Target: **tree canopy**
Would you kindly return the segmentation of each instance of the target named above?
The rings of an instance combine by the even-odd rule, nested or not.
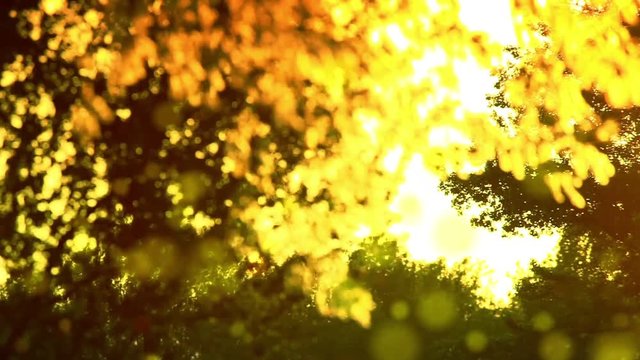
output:
[[[510,358],[525,353],[536,359],[623,358],[637,353],[637,285],[636,124],[640,97],[634,87],[640,80],[638,2],[630,0],[588,1],[492,1],[503,38],[469,20],[478,7],[474,1],[330,0],[45,0],[2,2],[0,76],[0,353],[9,358],[353,358],[364,352],[375,358]],[[534,276],[521,281],[512,308],[488,309],[480,305],[465,269],[413,264],[404,244],[408,232],[401,224],[416,215],[416,198],[401,196],[416,168],[440,178],[459,209],[484,205],[474,224],[493,228],[499,223],[507,234],[523,228],[534,234],[552,226],[563,231],[555,268],[534,265]]]

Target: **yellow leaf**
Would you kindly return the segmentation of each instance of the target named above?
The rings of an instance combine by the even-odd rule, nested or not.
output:
[[[17,80],[17,76],[15,72],[8,70],[6,70],[2,72],[2,76],[0,80],[0,86],[2,87],[6,87],[10,86]]]
[[[42,0],[41,3],[42,8],[44,12],[48,15],[53,15],[60,11],[64,7],[66,6],[66,0]]]

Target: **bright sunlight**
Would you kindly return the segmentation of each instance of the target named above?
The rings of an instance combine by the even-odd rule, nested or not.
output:
[[[516,283],[525,276],[531,275],[529,269],[531,262],[553,266],[560,234],[552,231],[538,238],[523,234],[516,237],[503,237],[499,227],[495,232],[471,226],[468,216],[461,215],[452,207],[450,199],[438,190],[439,178],[424,167],[421,156],[415,156],[405,171],[405,181],[400,187],[399,194],[391,208],[403,219],[392,227],[392,232],[406,237],[405,246],[411,258],[420,262],[435,262],[441,260],[450,268],[464,264],[466,273],[471,277],[477,276],[479,287],[477,292],[489,305],[508,306]],[[460,21],[473,31],[485,32],[490,40],[505,46],[517,43],[511,13],[510,2],[506,0],[497,0],[482,2],[471,0],[462,0],[460,4]],[[497,79],[486,69],[473,60],[463,61],[456,59],[452,62],[458,79],[458,93],[453,95],[468,112],[485,113],[490,111],[486,96],[495,91],[493,87]],[[436,127],[431,130],[428,137],[430,146],[445,147],[451,144],[469,145],[472,140],[454,128]],[[426,51],[424,64],[415,67],[417,79],[428,76],[428,64],[445,55],[438,51]],[[450,59],[443,58],[434,65],[449,63]],[[417,104],[418,108],[424,108],[429,104]]]
[[[398,197],[392,206],[392,210],[399,214],[403,219],[392,227],[392,233],[405,237],[405,246],[411,258],[420,262],[435,262],[441,260],[450,268],[462,265],[466,258],[465,271],[470,278],[477,277],[479,288],[477,292],[485,301],[487,305],[507,306],[517,281],[530,274],[529,267],[532,261],[545,265],[552,266],[560,235],[556,232],[537,238],[525,234],[515,237],[503,237],[499,228],[493,232],[483,228],[477,228],[470,225],[468,216],[460,215],[452,206],[449,198],[438,190],[439,179],[425,169],[421,158],[416,155],[409,165],[405,174],[407,180],[401,185]]]

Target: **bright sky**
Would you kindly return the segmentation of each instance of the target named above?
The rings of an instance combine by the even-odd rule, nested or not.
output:
[[[452,267],[468,258],[470,269],[469,276],[478,276],[480,287],[477,292],[488,301],[498,305],[508,304],[515,282],[528,274],[531,261],[553,265],[560,234],[554,233],[538,238],[527,235],[506,238],[501,235],[500,231],[492,232],[486,229],[471,227],[469,217],[461,216],[453,209],[449,198],[438,190],[439,180],[425,169],[420,157],[416,156],[405,173],[406,181],[402,186],[392,209],[402,215],[402,221],[392,227],[392,232],[405,235],[407,249],[411,257],[417,261],[434,262],[443,259],[447,265]],[[460,19],[470,30],[486,32],[490,38],[503,45],[511,45],[516,43],[509,0],[460,0]],[[459,80],[460,91],[458,95],[467,110],[478,112],[487,111],[486,94],[492,91],[495,81],[487,70],[471,61],[456,61],[454,63]],[[466,142],[448,131],[433,131],[429,137],[429,143]]]
[[[510,0],[486,0],[482,1],[474,0],[459,0],[460,8],[459,18],[466,25],[469,30],[485,32],[490,38],[499,43],[505,45],[513,45],[517,44],[517,38],[514,29],[513,18],[511,9]]]
[[[493,232],[483,228],[471,227],[468,217],[458,215],[447,196],[438,190],[439,179],[425,169],[421,158],[417,155],[411,162],[405,174],[407,180],[401,187],[392,209],[402,215],[402,221],[391,228],[393,234],[405,235],[407,251],[415,261],[435,262],[442,258],[448,266],[452,267],[462,262],[465,258],[469,260],[470,269],[469,276],[478,276],[480,287],[477,292],[489,302],[493,302],[497,305],[507,305],[516,280],[530,273],[529,266],[532,261],[547,265],[553,265],[554,256],[559,237],[559,233],[552,233],[539,239],[528,235],[504,238],[499,231]]]

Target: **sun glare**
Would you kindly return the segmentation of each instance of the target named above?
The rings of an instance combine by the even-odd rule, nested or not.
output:
[[[545,265],[553,265],[559,237],[558,232],[551,232],[547,235],[537,238],[527,235],[521,235],[513,237],[503,237],[499,229],[495,232],[471,226],[468,217],[459,215],[452,206],[449,198],[437,189],[439,179],[424,167],[420,156],[415,156],[409,164],[405,174],[406,180],[399,189],[399,193],[392,206],[392,210],[400,215],[402,220],[392,226],[391,232],[405,239],[404,245],[411,259],[420,262],[432,263],[441,260],[450,268],[461,265],[467,259],[465,270],[470,278],[477,277],[479,287],[477,292],[488,304],[503,306],[509,304],[516,281],[530,274],[529,267],[532,261]]]
[[[504,46],[517,44],[517,37],[515,32],[510,0],[490,0],[486,1],[468,0],[459,0],[460,8],[459,16],[461,21],[466,25],[469,30],[483,32],[487,34],[491,40],[496,42]]]
[[[439,178],[424,167],[421,156],[415,155],[405,170],[405,181],[400,187],[397,197],[390,208],[402,219],[391,227],[390,232],[404,239],[404,245],[410,257],[415,261],[431,263],[442,260],[450,269],[463,264],[470,279],[477,279],[479,286],[477,293],[490,305],[503,306],[508,304],[518,280],[530,274],[530,263],[535,262],[545,265],[553,266],[560,234],[556,231],[550,231],[547,235],[536,238],[525,234],[509,237],[503,237],[499,228],[495,232],[471,226],[469,216],[460,215],[452,206],[449,198],[438,190]],[[466,57],[450,59],[440,47],[424,49],[424,58],[415,64],[414,80],[419,82],[430,76],[433,69],[446,63],[452,63],[457,79],[457,93],[435,94],[434,97],[443,96],[457,101],[460,105],[459,113],[462,120],[465,113],[491,113],[486,96],[494,91],[495,78],[487,68],[478,63],[470,53]],[[461,0],[459,16],[461,21],[472,31],[485,33],[490,40],[503,46],[513,45],[517,43],[509,0],[496,0],[485,2],[470,0]],[[453,144],[471,146],[474,140],[454,127],[432,127],[428,136],[429,146],[444,147]],[[432,106],[428,101],[416,105],[419,113],[428,114]],[[398,31],[391,30],[394,39],[405,40]],[[398,46],[407,47],[401,40]]]

